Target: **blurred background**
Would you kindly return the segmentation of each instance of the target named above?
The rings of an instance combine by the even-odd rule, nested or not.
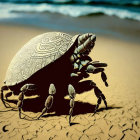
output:
[[[0,23],[8,23],[24,25],[33,26],[37,27],[44,28],[61,31],[72,32],[81,32],[79,33],[88,32],[93,32],[97,34],[108,35],[114,36],[120,38],[133,41],[139,41],[140,33],[140,0],[0,0]]]

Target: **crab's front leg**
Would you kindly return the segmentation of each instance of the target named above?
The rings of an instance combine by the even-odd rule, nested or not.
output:
[[[91,34],[87,33],[87,34],[80,35],[78,38],[78,46],[76,46],[74,52],[70,58],[70,60],[73,64],[75,69],[77,67],[78,67],[77,63],[78,64],[81,57],[81,56],[86,55],[90,54],[89,53],[93,48],[95,44],[96,38],[97,37],[93,34]]]
[[[89,54],[89,53],[94,46],[95,45],[96,37],[95,35],[91,33],[86,33],[88,34],[84,34],[80,36],[79,35],[78,42],[78,47],[76,48],[74,53],[79,54]]]
[[[100,63],[99,61],[95,61],[95,62],[88,63],[87,67],[86,65],[86,71],[85,69],[86,72],[95,74],[101,72],[101,77],[103,81],[105,84],[105,86],[108,86],[107,79],[107,77],[104,71],[104,68],[102,68],[107,66],[107,64],[105,63]]]
[[[78,38],[78,46],[75,48],[74,52],[70,58],[70,60],[73,66],[73,71],[71,75],[71,77],[73,77],[78,79],[79,77],[78,73],[83,67],[84,66],[88,63],[92,61],[92,60],[88,55],[90,51],[91,51],[94,46],[96,40],[96,36],[95,35],[90,33],[90,34],[88,33],[86,34],[80,35]],[[82,57],[82,62],[81,60]]]

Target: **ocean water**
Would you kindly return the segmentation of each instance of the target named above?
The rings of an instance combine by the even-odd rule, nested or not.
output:
[[[100,15],[117,16],[118,18],[125,19],[130,19],[138,21],[140,21],[140,0],[0,0],[0,19],[15,18],[22,17],[23,15],[23,13],[30,13],[34,14],[38,13],[42,13],[47,15],[47,13],[56,13],[75,18],[83,16],[96,16]]]
[[[103,35],[127,40],[128,41],[140,42],[140,0],[0,0],[0,23],[4,24],[25,25],[29,27],[36,27],[58,31],[62,31],[72,33],[82,33],[91,32],[97,35]]]

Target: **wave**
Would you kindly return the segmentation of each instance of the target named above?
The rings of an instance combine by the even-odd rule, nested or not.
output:
[[[121,0],[0,0],[0,2],[4,2],[17,3],[21,3],[19,4],[24,3],[44,3],[59,4],[82,4],[86,5],[84,4],[91,5],[113,5],[128,6],[136,6],[140,7],[140,0],[123,0],[125,1]]]
[[[28,12],[37,13],[49,12],[52,13],[57,13],[74,17],[86,16],[91,15],[104,14],[110,16],[116,16],[120,18],[124,19],[126,18],[140,21],[140,13],[138,12],[132,11],[128,9],[119,8],[111,7],[100,6],[86,5],[73,5],[69,4],[65,5],[65,4],[58,5],[42,3],[43,4],[22,4],[4,3],[0,3],[0,18],[8,18],[17,17],[23,15],[20,13],[30,13]]]

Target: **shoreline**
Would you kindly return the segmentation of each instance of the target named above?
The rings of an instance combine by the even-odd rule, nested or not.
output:
[[[139,21],[137,21],[126,19],[121,19],[117,17],[113,16],[100,15],[96,16],[86,16],[78,17],[76,18],[59,14],[47,13],[42,14],[36,13],[37,14],[27,13],[22,13],[22,17],[10,19],[6,19],[0,20],[0,24],[10,25],[17,26],[21,26],[37,28],[42,30],[44,29],[48,29],[58,31],[62,31],[72,33],[81,33],[92,32],[100,36],[105,36],[112,37],[130,42],[139,43],[140,43],[139,36],[140,38],[140,30]]]

